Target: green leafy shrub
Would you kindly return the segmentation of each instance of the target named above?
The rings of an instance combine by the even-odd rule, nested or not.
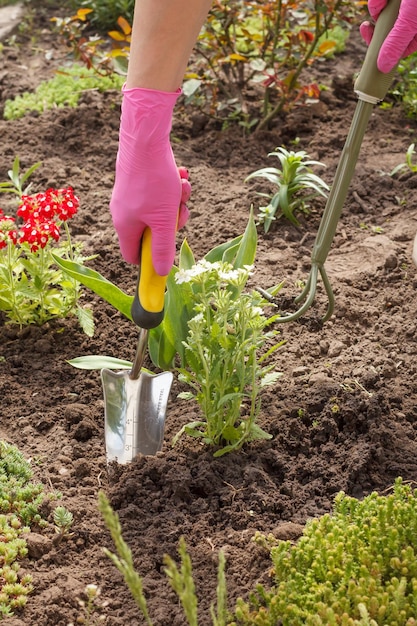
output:
[[[262,0],[215,0],[197,43],[195,60],[183,88],[188,100],[217,119],[238,122],[247,129],[258,129],[266,126],[285,109],[319,97],[320,89],[315,80],[311,80],[311,65],[318,56],[324,58],[334,53],[344,45],[342,37],[336,26],[348,34],[353,16],[357,17],[359,3],[342,0],[295,0],[266,2]],[[333,31],[337,35],[336,40],[331,39]]]
[[[71,6],[75,9],[82,7],[92,9],[92,12],[89,18],[91,22],[101,33],[105,33],[115,25],[119,17],[125,17],[131,24],[133,20],[134,4],[134,0],[85,0],[77,1],[71,0]]]
[[[26,92],[11,100],[6,100],[4,108],[4,119],[9,120],[17,119],[32,111],[41,113],[46,110],[63,106],[76,107],[83,92],[94,90],[102,92],[112,89],[120,90],[125,79],[116,73],[106,76],[98,74],[94,69],[76,65],[66,68],[61,68],[51,80],[40,83],[34,92]]]
[[[334,512],[308,522],[301,538],[295,546],[289,541],[279,542],[271,550],[275,585],[269,590],[259,585],[249,602],[238,601],[233,626],[337,626],[415,626],[417,611],[417,492],[398,478],[390,495],[384,496],[373,493],[361,501],[341,493],[335,498]]]

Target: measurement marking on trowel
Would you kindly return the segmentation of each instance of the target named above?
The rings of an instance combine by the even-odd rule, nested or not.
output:
[[[157,407],[157,413],[158,417],[160,416],[161,412],[161,408],[163,408],[164,391],[165,390],[161,389],[159,395],[159,397]]]

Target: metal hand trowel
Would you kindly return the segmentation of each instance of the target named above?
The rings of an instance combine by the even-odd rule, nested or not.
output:
[[[138,282],[131,311],[133,320],[141,328],[135,357],[131,371],[116,372],[106,369],[101,370],[105,409],[105,439],[107,462],[116,461],[121,464],[130,463],[137,454],[154,455],[162,448],[167,405],[174,374],[170,372],[154,374],[142,368],[147,348],[149,329],[157,327],[162,321],[164,313],[164,298],[167,276],[160,276],[154,270],[151,252],[151,230],[146,228],[142,240]]]

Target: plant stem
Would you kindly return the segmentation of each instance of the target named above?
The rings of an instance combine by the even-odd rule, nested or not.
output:
[[[39,257],[40,274],[41,288],[39,289],[40,295],[40,318],[39,322],[41,325],[46,321],[44,313],[44,307],[45,303],[44,298],[45,288],[45,280],[44,276],[45,266],[45,253],[43,248],[40,248],[38,259]]]
[[[78,296],[80,283],[71,277],[68,277],[73,285],[73,297],[70,301],[70,303],[65,314],[65,317],[73,308],[78,300]],[[73,262],[75,261],[74,257],[74,253],[72,244],[70,230],[66,221],[64,221],[64,227],[67,239],[68,255],[69,259]]]
[[[13,313],[14,319],[16,319],[22,328],[23,322],[16,299],[16,283],[13,270],[12,245],[10,241],[7,246],[7,264],[8,282],[8,286],[10,291],[11,297],[11,305]]]

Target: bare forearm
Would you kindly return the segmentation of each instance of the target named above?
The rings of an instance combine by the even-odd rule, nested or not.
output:
[[[197,38],[211,5],[212,0],[136,0],[129,65],[126,84],[127,88],[139,87],[164,91],[175,91],[180,87],[189,58]]]

